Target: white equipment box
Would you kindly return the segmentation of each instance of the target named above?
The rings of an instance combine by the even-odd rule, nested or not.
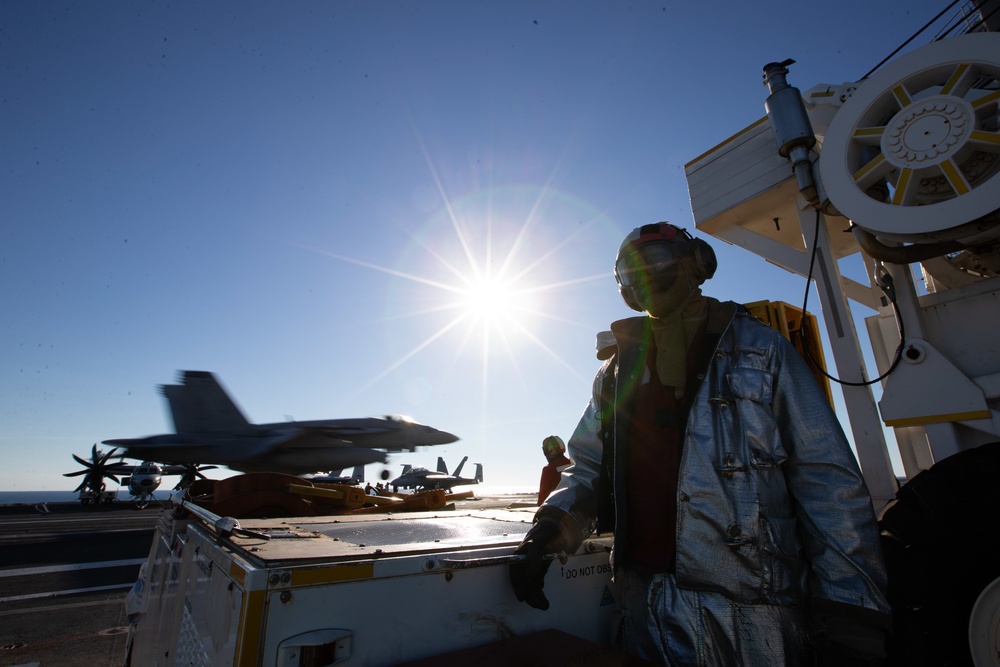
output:
[[[544,588],[552,606],[544,613],[516,600],[510,588],[508,570],[512,552],[529,528],[535,508],[520,510],[445,511],[408,514],[241,520],[238,532],[224,537],[198,521],[178,520],[165,511],[146,566],[127,603],[130,617],[129,665],[180,665],[289,666],[334,664],[376,666],[391,665],[550,629],[561,631],[607,646],[616,616],[617,592],[611,580],[607,537],[588,540],[577,555],[552,562]]]

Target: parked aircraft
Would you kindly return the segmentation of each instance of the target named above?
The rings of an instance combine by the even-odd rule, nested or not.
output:
[[[476,474],[474,478],[463,478],[459,476],[468,458],[466,455],[456,469],[454,475],[449,474],[445,463],[442,457],[438,457],[437,471],[433,472],[423,467],[413,467],[408,464],[404,465],[403,474],[389,483],[394,489],[402,488],[429,489],[435,488],[450,489],[455,486],[479,484],[483,481],[483,471],[481,462],[476,464]]]
[[[354,467],[351,475],[347,476],[343,475],[343,470],[330,471],[326,474],[321,473],[300,475],[302,478],[315,483],[326,483],[356,485],[364,482],[365,478],[364,465],[359,465]]]
[[[107,439],[104,444],[123,447],[130,458],[169,461],[176,463],[215,463],[243,472],[282,472],[290,474],[312,473],[318,470],[331,470],[387,461],[386,451],[414,451],[419,446],[451,443],[459,439],[452,434],[419,424],[405,417],[389,415],[384,418],[340,419],[259,424],[250,423],[212,373],[201,371],[182,371],[180,385],[163,385],[160,390],[167,400],[176,433],[129,439]]]
[[[161,485],[163,474],[183,474],[184,468],[180,466],[170,466],[166,469],[158,463],[151,461],[144,461],[138,465],[124,465],[120,467],[130,469],[130,474],[122,479],[122,484],[128,487],[130,495],[138,507],[145,507],[153,498],[153,492]]]
[[[216,466],[209,466],[160,464],[153,461],[144,461],[137,465],[124,463],[125,453],[118,453],[117,447],[105,453],[98,449],[96,443],[92,448],[92,456],[90,462],[74,454],[73,458],[85,468],[82,470],[63,474],[68,477],[84,475],[84,479],[74,491],[79,492],[81,503],[106,502],[115,498],[116,492],[107,492],[104,479],[109,479],[122,486],[127,487],[132,498],[139,506],[145,506],[152,497],[153,492],[160,486],[163,476],[177,475],[181,477],[174,489],[186,488],[198,477],[204,477],[200,470],[212,469]]]
[[[90,462],[74,454],[73,458],[85,468],[69,473],[64,473],[65,477],[85,476],[79,485],[74,491],[80,493],[80,499],[85,503],[93,502],[99,503],[105,500],[106,487],[105,479],[109,479],[118,484],[122,483],[116,475],[122,473],[116,467],[122,464],[120,457],[117,462],[112,461],[117,450],[113,449],[107,452],[101,450],[94,444],[92,448],[92,456]]]

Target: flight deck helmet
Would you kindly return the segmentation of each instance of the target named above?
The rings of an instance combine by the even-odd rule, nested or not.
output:
[[[547,459],[551,460],[560,456],[565,453],[566,447],[562,438],[556,435],[550,435],[543,440],[542,445],[543,452]]]
[[[617,253],[614,271],[621,295],[629,307],[642,313],[645,309],[636,290],[642,281],[648,281],[667,276],[678,260],[684,257],[690,257],[692,261],[693,277],[699,285],[714,275],[717,267],[717,259],[711,246],[702,240],[694,237],[685,230],[663,221],[638,227],[626,236]]]

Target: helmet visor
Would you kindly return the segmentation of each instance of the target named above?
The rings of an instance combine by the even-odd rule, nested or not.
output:
[[[620,284],[625,287],[635,287],[643,278],[648,279],[665,274],[684,253],[680,251],[679,244],[668,242],[651,242],[628,251],[616,262],[616,273]]]
[[[550,457],[563,453],[565,450],[565,446],[562,440],[556,436],[549,436],[543,440],[542,446],[545,456]]]

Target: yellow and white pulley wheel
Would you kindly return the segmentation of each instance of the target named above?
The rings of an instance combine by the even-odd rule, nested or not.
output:
[[[998,126],[998,102],[1000,98],[1000,33],[976,33],[948,39],[920,48],[886,65],[861,85],[836,114],[823,141],[820,163],[821,180],[833,206],[855,223],[881,237],[901,241],[924,242],[963,236],[954,229],[1000,209],[1000,132]],[[968,234],[982,234],[981,225]]]

